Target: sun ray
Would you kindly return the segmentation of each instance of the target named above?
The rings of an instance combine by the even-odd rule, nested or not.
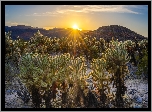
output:
[[[88,50],[86,51],[90,50],[88,49],[85,42],[84,41],[83,37],[84,37],[83,33],[79,30],[70,30],[72,31],[68,32],[67,40],[68,44],[68,46],[71,45],[73,46],[73,50],[69,51],[69,52],[73,52],[72,53],[75,57],[77,50],[76,46],[81,43],[83,47],[84,47]]]

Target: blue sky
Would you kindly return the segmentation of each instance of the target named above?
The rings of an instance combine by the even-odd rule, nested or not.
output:
[[[78,24],[76,25],[83,30],[96,30],[98,27],[110,25],[120,25],[128,28],[146,37],[148,37],[148,6],[146,5],[6,5],[5,8],[5,25],[9,26],[22,25],[26,25],[36,27],[46,28],[47,29],[56,27],[67,28],[71,28],[74,24]]]

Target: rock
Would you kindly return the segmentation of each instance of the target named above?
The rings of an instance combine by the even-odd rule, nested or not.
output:
[[[144,96],[144,93],[141,93],[139,94],[141,98],[142,97]]]
[[[132,88],[130,92],[127,93],[134,95],[135,94],[137,90],[133,89]]]
[[[136,103],[142,103],[143,100],[142,99],[140,96],[136,96],[132,99],[134,99]]]
[[[12,90],[8,89],[8,91],[7,89],[5,93],[8,94],[6,95],[12,94]]]
[[[144,101],[147,102],[148,102],[148,95],[146,94],[144,94]]]
[[[25,105],[20,108],[34,108],[29,106],[27,106],[29,105]]]
[[[142,108],[142,105],[136,104],[135,104],[133,108]]]
[[[114,108],[114,105],[110,103],[109,105],[108,103],[109,108]]]
[[[5,108],[20,108],[21,104],[23,104],[23,102],[20,98],[19,100],[17,93],[13,93],[10,95],[5,95]]]
[[[22,105],[23,107],[25,103],[28,103],[31,98],[29,93],[25,86],[22,83],[19,78],[15,78],[11,81],[14,83],[11,83],[11,84],[7,89],[5,92],[5,103],[6,101],[5,107],[8,108],[22,108]]]
[[[25,102],[23,103],[28,103],[28,102],[30,99],[30,94],[26,91],[22,90],[24,91],[17,91],[17,95]]]

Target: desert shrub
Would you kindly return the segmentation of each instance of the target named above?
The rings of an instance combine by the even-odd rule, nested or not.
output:
[[[126,86],[124,84],[124,78],[126,74],[127,76],[128,71],[126,63],[128,63],[130,61],[130,57],[128,57],[128,54],[126,48],[125,43],[121,42],[118,42],[118,40],[116,41],[111,41],[110,43],[110,47],[107,49],[106,50],[104,55],[103,56],[104,60],[105,59],[107,63],[106,70],[107,68],[108,72],[114,74],[112,78],[112,80],[114,84],[117,89],[116,96],[115,101],[116,99],[116,107],[121,107],[122,109],[123,105],[123,100],[122,96],[124,95],[126,90]]]

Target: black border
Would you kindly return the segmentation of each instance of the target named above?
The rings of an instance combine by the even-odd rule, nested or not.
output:
[[[5,5],[148,5],[148,42],[151,42],[151,1],[1,1],[1,24],[2,22],[1,29],[1,35],[2,39],[1,43],[3,50],[1,51],[5,51],[5,31]],[[3,71],[1,77],[1,84],[2,90],[1,99],[1,111],[81,111],[79,110],[84,111],[151,111],[151,72],[150,68],[148,72],[149,73],[148,84],[148,97],[149,101],[148,104],[148,108],[123,108],[125,109],[114,108],[110,109],[110,108],[103,109],[87,108],[73,108],[57,109],[59,108],[53,109],[47,109],[39,108],[41,109],[31,108],[25,108],[27,109],[21,108],[5,108],[5,88],[5,78],[4,74],[5,74],[4,68],[0,69]],[[150,43],[148,48],[150,52],[149,51],[148,58],[150,61],[148,62],[151,62],[151,43]],[[6,53],[2,52],[2,63],[5,63],[5,54]],[[148,63],[148,67],[151,68],[151,63]],[[4,67],[4,65],[1,66]]]
[[[151,2],[152,1],[79,1],[73,0],[75,1],[1,1],[2,5],[5,5],[3,4],[8,5],[147,5],[149,4],[150,6]]]

